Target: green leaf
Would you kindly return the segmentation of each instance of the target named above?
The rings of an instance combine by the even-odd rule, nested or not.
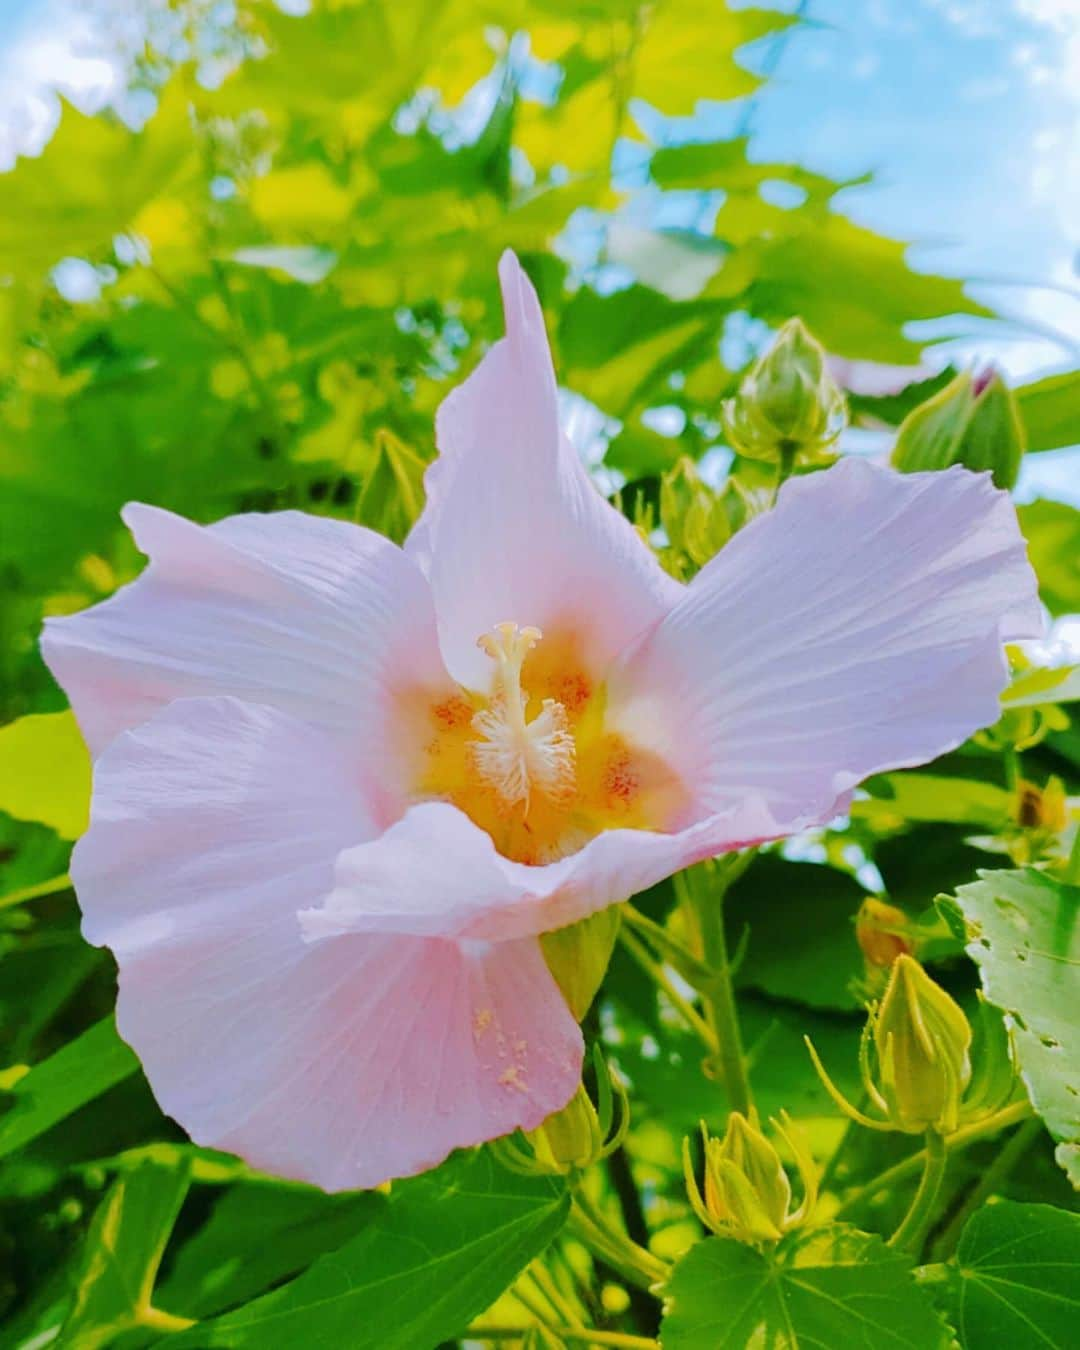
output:
[[[117,1035],[114,1018],[110,1015],[36,1066],[16,1083],[10,1095],[12,1104],[0,1118],[0,1157],[5,1157],[137,1071],[138,1062],[133,1052]]]
[[[1073,1350],[1080,1318],[1080,1216],[1042,1204],[1024,1204],[1002,1201],[976,1211],[963,1230],[956,1254],[957,1321],[965,1350],[996,1350],[1007,1345],[1010,1350]]]
[[[915,1284],[907,1257],[886,1247],[881,1239],[840,1224],[787,1237],[770,1255],[729,1239],[711,1238],[694,1246],[676,1267],[666,1289],[666,1310],[660,1333],[664,1350],[743,1350],[752,1345],[773,1350],[821,1350],[825,1347],[856,1346],[876,1350],[938,1350],[950,1340],[927,1295]]]
[[[85,1244],[83,1264],[76,1289],[74,1305],[60,1332],[59,1343],[71,1350],[96,1350],[111,1343],[115,1336],[134,1327],[163,1325],[176,1329],[172,1319],[151,1306],[156,1273],[189,1184],[186,1171],[145,1164],[115,1181],[94,1216]]]
[[[855,937],[854,919],[867,892],[853,877],[832,867],[792,862],[769,855],[760,857],[732,888],[724,904],[729,944],[734,949],[745,929],[749,931],[748,945],[738,972],[738,983],[818,1009],[852,1010],[862,1003],[851,991],[852,983],[863,974],[863,959]]]
[[[915,772],[906,772],[875,776],[864,784],[870,799],[854,801],[850,815],[880,825],[905,822],[937,822],[980,826],[996,830],[1011,818],[1012,798],[1004,788],[972,779],[953,778]]]
[[[1064,503],[1040,500],[1019,508],[1018,513],[1022,530],[1027,541],[1029,557],[1038,577],[1041,598],[1054,616],[1080,611],[1080,511]]]
[[[367,477],[359,502],[358,517],[361,523],[386,535],[396,542],[403,540],[420,514],[424,503],[423,475],[426,465],[418,455],[389,431],[382,430],[376,437],[373,465]]]
[[[0,729],[0,809],[17,818],[46,824],[64,838],[75,839],[87,828],[91,780],[90,759],[73,714],[67,711],[59,714],[28,715]]]
[[[1052,376],[1015,390],[1020,411],[1027,433],[1028,453],[1080,445],[1080,372],[1073,371]]]
[[[509,1175],[485,1151],[458,1157],[427,1176],[395,1185],[388,1201],[371,1224],[337,1252],[323,1257],[289,1285],[169,1342],[178,1350],[199,1347],[256,1347],[260,1350],[290,1350],[299,1345],[349,1346],[351,1350],[419,1350],[460,1332],[476,1314],[489,1305],[562,1227],[570,1202],[563,1183],[553,1178]]]
[[[1080,664],[1057,667],[1037,667],[1021,673],[1001,695],[1001,702],[1005,709],[1080,700]]]
[[[978,882],[958,888],[957,895],[968,928],[967,951],[979,967],[983,990],[989,1000],[1003,1010],[1012,1032],[1021,1069],[1034,1106],[1055,1138],[1067,1145],[1080,1143],[1080,1038],[1077,1034],[1076,1011],[1080,997],[1080,887],[1066,885],[1031,868],[1018,871],[982,871]]]
[[[39,157],[19,160],[11,173],[4,175],[4,209],[0,223],[0,273],[15,270],[32,273],[46,268],[64,257],[92,255],[110,243],[115,234],[130,228],[149,235],[154,242],[156,221],[139,218],[143,209],[167,190],[182,190],[197,163],[196,142],[192,137],[184,93],[177,84],[163,96],[161,106],[142,131],[134,132],[112,117],[86,115],[66,102],[57,131]]]
[[[167,1279],[160,1285],[159,1300],[167,1308],[182,1308],[189,1316],[205,1318],[252,1299],[269,1287],[299,1273],[324,1253],[341,1247],[388,1205],[385,1197],[375,1192],[327,1195],[311,1187],[250,1182],[231,1186],[218,1200],[208,1221],[182,1248]]]

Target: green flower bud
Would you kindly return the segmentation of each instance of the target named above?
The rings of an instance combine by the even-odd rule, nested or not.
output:
[[[961,1123],[985,1112],[981,1101],[964,1098],[972,1075],[969,1053],[972,1042],[972,1029],[963,1011],[908,953],[901,953],[894,961],[880,1006],[871,1006],[860,1049],[860,1066],[864,1090],[881,1117],[876,1119],[851,1104],[830,1079],[809,1038],[804,1038],[824,1087],[845,1116],[870,1129],[918,1134],[931,1130],[943,1136],[953,1133]]]
[[[702,480],[691,459],[684,457],[662,477],[660,488],[660,521],[668,540],[672,573],[687,578],[698,570],[716,554],[733,534],[733,524],[726,494],[713,489]]]
[[[975,471],[991,471],[996,486],[1008,490],[1015,484],[1027,440],[1013,393],[993,368],[977,376],[963,371],[943,389],[913,410],[901,424],[892,456],[893,467],[905,472],[943,469],[957,463]]]
[[[786,1117],[770,1122],[794,1156],[805,1196],[801,1207],[791,1211],[792,1188],[777,1151],[760,1129],[739,1112],[731,1113],[723,1140],[712,1138],[702,1123],[704,1159],[704,1194],[695,1178],[688,1139],[684,1140],[683,1161],[689,1201],[704,1225],[716,1233],[750,1243],[776,1240],[805,1220],[816,1200],[816,1172],[811,1158],[794,1134]]]
[[[972,1037],[969,1021],[954,1000],[926,974],[919,962],[902,953],[896,960],[882,1001],[872,1019],[873,1037],[879,1071],[878,1093],[886,1115],[897,1129],[910,1133],[922,1133],[931,1128],[947,1135],[958,1127],[961,1099],[971,1073],[969,1054]]]
[[[592,1060],[595,1072],[596,1098],[595,1106],[582,1082],[566,1107],[547,1117],[540,1126],[524,1135],[518,1134],[494,1140],[490,1146],[503,1164],[512,1170],[529,1175],[546,1174],[564,1175],[573,1171],[582,1170],[607,1157],[621,1145],[629,1126],[629,1105],[625,1089],[609,1071],[598,1046],[594,1046]]]
[[[722,406],[722,420],[730,443],[741,454],[749,458],[777,462],[813,461],[823,459],[847,422],[845,397],[827,371],[825,352],[797,317],[784,324],[771,348],[755,363],[742,382],[735,397]]]

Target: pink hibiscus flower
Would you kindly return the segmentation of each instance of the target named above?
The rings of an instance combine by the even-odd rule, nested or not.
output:
[[[556,385],[539,305],[514,256],[501,262],[507,334],[440,409],[425,511],[403,549],[364,528],[294,512],[232,517],[205,528],[144,504],[123,513],[150,564],[138,580],[85,614],[49,621],[42,646],[96,757],[92,823],[71,864],[89,941],[111,947],[119,964],[118,1027],[140,1056],[160,1104],[200,1142],[236,1152],[257,1167],[333,1189],[370,1185],[436,1165],[450,1150],[538,1124],[573,1096],[581,1069],[582,1036],[543,960],[537,936],[622,900],[696,860],[828,821],[867,774],[929,760],[996,718],[1006,671],[1001,642],[1042,632],[1035,586],[1009,498],[964,469],[905,476],[855,460],[785,485],[775,510],[751,523],[686,587],[667,577],[629,523],[598,495],[558,425]]]

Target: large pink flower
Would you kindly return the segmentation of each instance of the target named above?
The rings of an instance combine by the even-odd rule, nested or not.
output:
[[[111,947],[120,965],[119,1028],[139,1054],[161,1105],[201,1142],[235,1151],[257,1166],[333,1189],[368,1185],[430,1167],[455,1148],[535,1125],[570,1098],[579,1079],[582,1037],[543,961],[537,937],[624,898],[698,859],[828,820],[865,775],[933,758],[996,717],[1005,674],[1002,641],[1041,631],[1034,581],[1008,498],[963,469],[905,477],[854,459],[784,486],[776,509],[745,528],[688,587],[669,579],[627,521],[601,499],[559,429],[555,380],[536,294],[510,254],[500,264],[508,333],[440,410],[426,509],[403,550],[363,528],[292,512],[232,517],[205,529],[151,506],[128,506],[124,516],[151,562],[139,580],[85,614],[49,622],[43,648],[97,758],[92,823],[72,862],[88,940]]]

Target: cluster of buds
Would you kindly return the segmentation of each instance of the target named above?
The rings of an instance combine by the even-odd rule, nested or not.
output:
[[[540,1126],[526,1134],[496,1139],[490,1146],[503,1164],[514,1171],[530,1175],[564,1175],[585,1169],[609,1156],[622,1144],[629,1127],[629,1106],[625,1088],[610,1072],[597,1045],[593,1051],[597,1098],[595,1106],[582,1082],[569,1103],[559,1111],[547,1117]]]
[[[992,367],[980,373],[963,372],[938,393],[914,409],[900,426],[892,458],[893,467],[905,472],[943,469],[957,463],[975,471],[990,471],[997,487],[1009,490],[1015,485],[1026,443],[1024,430],[1013,393]]]
[[[956,1131],[961,1124],[995,1111],[1007,1101],[1015,1084],[1015,1071],[1007,1032],[1003,1023],[996,1029],[989,1005],[980,1005],[981,1034],[974,1050],[976,1068],[973,1073],[973,1032],[965,1013],[910,955],[901,952],[894,961],[884,995],[879,1005],[872,1005],[862,1039],[860,1065],[864,1090],[881,1117],[871,1117],[849,1103],[827,1074],[810,1040],[806,1040],[816,1069],[831,1097],[848,1118],[872,1129],[918,1134],[931,1130],[944,1137]]]
[[[660,479],[659,518],[669,544],[660,557],[668,571],[680,579],[687,580],[708,562],[753,513],[752,503],[735,479],[729,479],[722,489],[714,489],[702,479],[693,462],[685,456]]]
[[[803,1191],[802,1204],[792,1210],[792,1188],[778,1151],[757,1125],[739,1112],[731,1112],[723,1139],[712,1138],[703,1122],[701,1127],[704,1157],[703,1189],[699,1187],[695,1176],[689,1139],[684,1140],[683,1151],[684,1172],[689,1200],[700,1221],[712,1232],[748,1243],[773,1242],[808,1219],[817,1199],[817,1176],[813,1161],[785,1115],[769,1123],[793,1156]]]
[[[735,395],[722,406],[722,421],[730,444],[746,458],[789,464],[819,461],[828,458],[828,452],[848,421],[845,397],[827,370],[825,351],[797,317],[784,324],[771,348],[752,366]]]

